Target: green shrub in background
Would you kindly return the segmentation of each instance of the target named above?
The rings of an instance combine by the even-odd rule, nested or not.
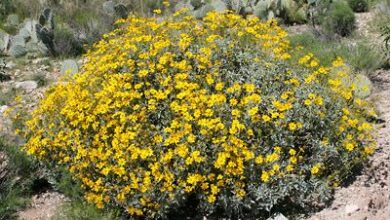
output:
[[[28,200],[26,196],[30,194],[33,186],[36,179],[36,175],[37,167],[36,163],[29,158],[16,147],[5,144],[2,138],[0,136],[0,220],[7,220],[12,219],[12,215],[19,209],[27,204]]]
[[[15,9],[13,3],[12,5],[13,0],[1,0],[0,3],[0,21],[2,21],[6,19],[7,15]]]
[[[360,41],[355,44],[351,44],[347,41],[339,40],[341,41],[334,41],[322,40],[310,33],[302,33],[290,36],[289,38],[293,47],[297,47],[301,46],[305,48],[305,52],[309,51],[314,54],[317,59],[319,59],[322,64],[326,65],[330,65],[336,57],[343,57],[345,61],[354,71],[363,72],[369,72],[376,69],[383,67],[385,64],[385,60],[380,50],[376,48],[371,46],[368,42]],[[304,51],[294,51],[303,55]]]
[[[78,56],[82,54],[83,50],[83,46],[82,42],[78,39],[77,38],[73,30],[66,25],[60,25],[62,26],[57,26],[55,30],[54,31],[54,36],[55,48],[58,55],[66,57],[71,56]]]
[[[347,36],[351,35],[355,28],[355,25],[356,21],[354,13],[347,3],[343,1],[334,1],[330,6],[329,10],[323,17],[321,23],[321,25],[325,32],[332,35],[336,34],[344,37]]]
[[[367,12],[369,8],[369,4],[367,0],[348,0],[348,3],[351,8],[354,12]]]

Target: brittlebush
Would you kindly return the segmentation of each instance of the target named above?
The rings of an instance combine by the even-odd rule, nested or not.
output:
[[[304,206],[325,200],[330,186],[338,184],[355,165],[363,161],[373,150],[374,145],[370,133],[372,126],[362,117],[370,113],[367,102],[354,97],[354,85],[349,82],[350,74],[347,66],[338,58],[331,67],[322,67],[310,53],[299,59],[291,59],[289,43],[286,39],[286,32],[273,21],[263,22],[253,17],[246,19],[231,13],[209,13],[201,22],[181,10],[170,18],[130,18],[118,22],[119,28],[105,36],[85,57],[85,63],[81,72],[50,89],[27,123],[25,151],[39,159],[66,167],[76,179],[82,183],[86,200],[100,208],[118,206],[132,216],[144,216],[150,218],[164,217],[171,210],[182,207],[191,197],[200,215],[209,215],[217,210],[227,216],[263,215],[264,211],[285,203]]]

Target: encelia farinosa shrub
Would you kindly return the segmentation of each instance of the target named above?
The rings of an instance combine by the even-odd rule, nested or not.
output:
[[[33,113],[26,130],[28,142],[23,149],[42,160],[66,167],[83,186],[86,200],[100,207],[122,207],[129,215],[153,218],[166,217],[171,213],[191,203],[200,215],[219,213],[235,217],[249,215],[261,216],[273,208],[286,204],[301,206],[313,205],[325,200],[331,187],[338,184],[354,166],[362,161],[373,151],[374,145],[369,131],[373,128],[362,116],[371,113],[366,102],[353,96],[356,85],[351,83],[348,69],[339,58],[329,67],[321,66],[310,53],[293,63],[285,31],[273,20],[263,23],[254,17],[246,19],[232,13],[209,13],[201,22],[184,11],[179,11],[170,18],[142,18],[132,17],[118,22],[120,27],[107,35],[86,54],[84,67],[78,74],[52,88]]]

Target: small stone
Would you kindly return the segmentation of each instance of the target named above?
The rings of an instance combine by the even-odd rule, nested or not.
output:
[[[266,220],[287,220],[289,219],[282,214],[280,213],[276,213],[269,218]]]
[[[20,89],[22,89],[26,91],[26,92],[30,92],[36,89],[37,87],[38,89],[38,85],[37,82],[33,81],[24,81],[22,82],[16,82],[15,84],[15,88]]]
[[[346,206],[345,209],[345,213],[348,215],[352,214],[352,213],[360,210],[358,206],[354,204],[350,204]]]
[[[8,63],[7,61],[5,68],[10,69],[12,69],[16,67],[16,65],[13,61],[9,61]]]
[[[49,61],[49,58],[45,57],[46,58],[41,58],[35,59],[31,62],[34,64],[42,64]]]
[[[0,116],[2,116],[5,111],[9,108],[7,105],[2,105],[4,106],[0,106]]]

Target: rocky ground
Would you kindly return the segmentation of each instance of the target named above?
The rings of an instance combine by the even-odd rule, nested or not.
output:
[[[7,137],[8,141],[18,144],[22,144],[22,140],[21,140],[15,136],[12,130],[11,121],[5,114],[8,109],[13,107],[13,101],[16,96],[21,96],[23,100],[23,105],[29,109],[32,109],[39,99],[43,97],[44,92],[50,84],[55,83],[66,70],[65,70],[69,64],[74,65],[74,61],[69,61],[62,62],[46,58],[37,58],[39,59],[27,60],[17,63],[8,61],[6,66],[3,68],[3,72],[10,76],[11,80],[3,82],[0,82],[0,100],[6,100],[10,103],[0,104],[0,134]],[[31,197],[31,204],[24,210],[17,214],[19,220],[49,220],[56,214],[59,207],[67,201],[64,195],[56,192],[44,192],[44,193]],[[47,85],[40,85],[39,80],[45,80]],[[36,75],[40,75],[39,79],[35,78]]]
[[[334,199],[331,206],[311,216],[308,220],[333,220],[337,219],[354,220],[388,220],[390,215],[390,175],[389,177],[390,166],[390,101],[389,97],[390,93],[390,71],[378,71],[371,76],[375,85],[375,89],[374,93],[371,97],[375,104],[382,122],[376,125],[378,147],[376,151],[364,168],[361,175],[358,176],[354,182],[346,187],[336,188]]]
[[[56,214],[58,209],[67,200],[64,195],[60,194],[56,192],[47,192],[37,195],[33,196],[32,200],[31,205],[32,206],[27,209],[22,211],[18,214],[18,218],[21,220],[48,220],[52,219],[55,214]]]

